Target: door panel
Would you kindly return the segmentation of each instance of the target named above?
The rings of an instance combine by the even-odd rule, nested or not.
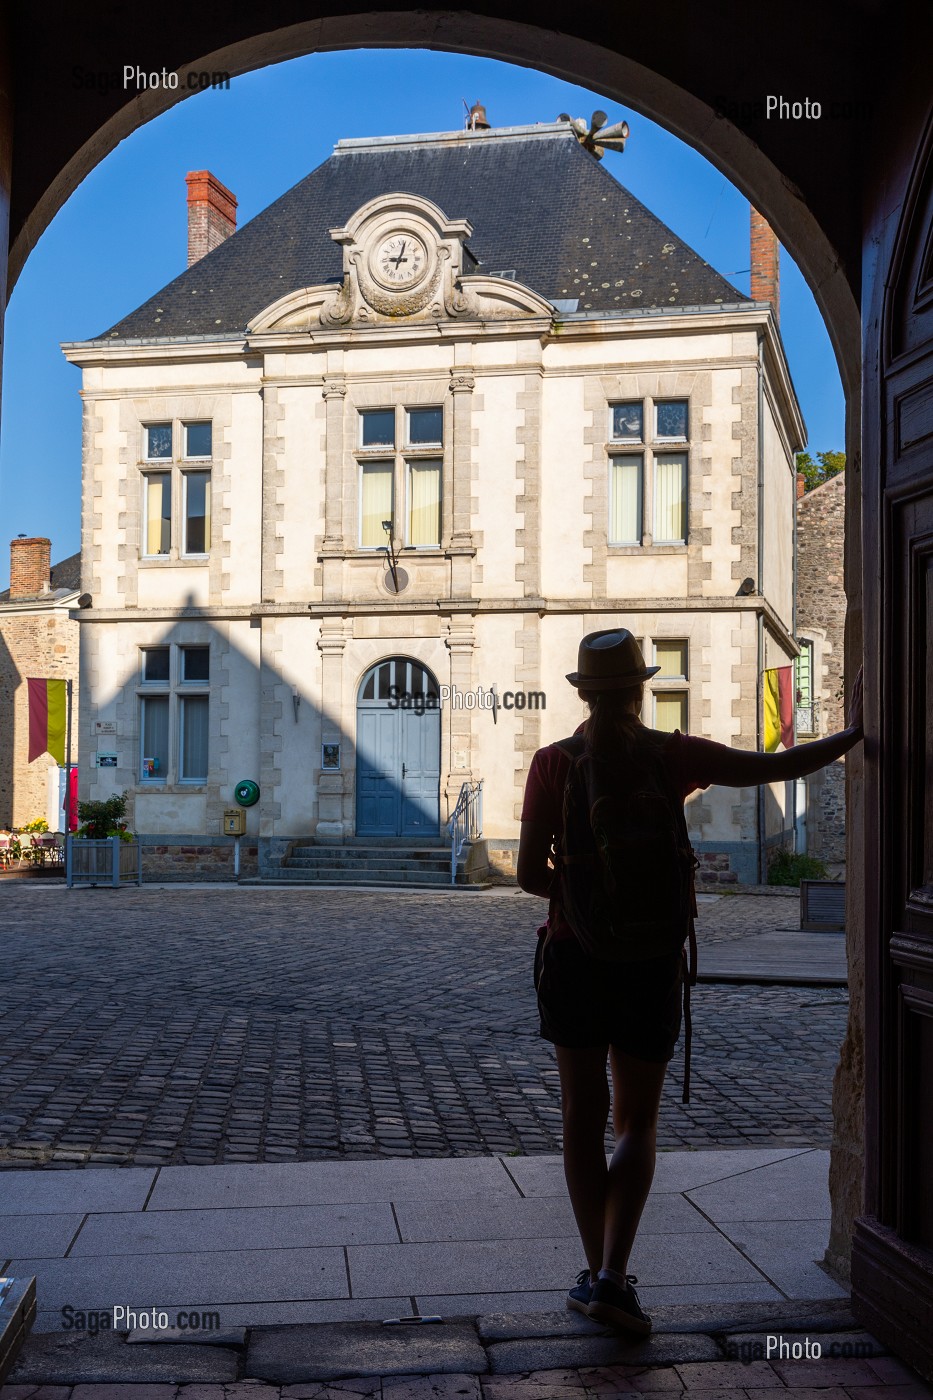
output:
[[[865,1212],[856,1224],[852,1258],[853,1307],[866,1326],[929,1377],[933,1377],[933,971],[933,111],[888,151],[865,246],[877,251],[866,309],[865,429],[862,454],[865,630],[870,732],[866,745]]]
[[[411,710],[400,710],[402,767],[401,835],[437,836],[439,828],[439,791],[440,715],[437,709],[426,709],[421,715]]]
[[[398,774],[400,770],[398,734],[398,711],[374,707],[358,710],[357,739],[357,835],[389,836],[398,834],[401,802]]]

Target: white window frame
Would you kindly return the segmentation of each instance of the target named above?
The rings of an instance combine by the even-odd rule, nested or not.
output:
[[[652,453],[652,499],[651,510],[652,542],[659,545],[686,545],[689,535],[689,496],[690,462],[689,451],[685,448],[681,451],[666,450]],[[683,506],[683,533],[681,537],[670,539],[662,539],[656,534],[658,493],[657,488],[657,476],[661,459],[675,456],[684,457],[682,472]]]
[[[617,448],[623,451],[627,448],[643,446],[646,441],[645,426],[646,404],[645,399],[633,398],[619,398],[608,401],[608,442],[613,449]],[[613,410],[617,407],[637,404],[641,406],[642,428],[641,435],[637,438],[615,437],[613,430]]]
[[[443,474],[444,461],[442,453],[436,451],[430,456],[412,456],[408,452],[405,459],[405,547],[415,550],[432,550],[436,551],[440,548],[443,525]],[[437,539],[429,544],[416,545],[411,542],[411,519],[413,503],[412,471],[427,463],[438,463]]]
[[[209,560],[211,551],[211,540],[206,538],[204,550],[189,552],[187,548],[187,475],[192,471],[207,473],[211,491],[211,516],[213,522],[214,506],[213,496],[214,418],[192,419],[172,418],[141,423],[142,451],[139,464],[140,484],[140,531],[139,558],[149,563],[183,560],[204,565]],[[148,479],[157,474],[168,475],[170,512],[169,523],[169,547],[166,553],[148,553]],[[176,456],[175,448],[180,440],[183,449],[187,451],[187,428],[196,423],[211,423],[211,455],[200,457]],[[146,454],[148,450],[148,429],[167,425],[171,427],[173,448],[172,455],[166,458],[149,458]]]
[[[174,419],[148,421],[141,424],[143,447],[140,460],[147,463],[167,465],[170,470],[174,460],[175,432]],[[148,452],[149,444],[149,429],[168,427],[170,431],[171,441],[170,452],[167,457],[150,457]]]
[[[394,456],[372,457],[369,453],[358,460],[358,501],[357,548],[368,553],[384,549],[388,542],[387,538],[378,544],[367,545],[363,543],[363,511],[364,497],[363,486],[364,468],[369,467],[382,467],[390,478],[391,486],[391,496],[389,514],[392,524],[392,534],[394,538],[396,523],[395,507],[396,497],[396,474]]]
[[[213,419],[186,419],[181,422],[183,449],[182,460],[186,462],[212,462],[214,457],[213,444]],[[211,431],[211,450],[208,454],[196,455],[188,452],[188,429],[193,426],[201,426],[206,423],[210,425]]]
[[[690,403],[689,397],[673,396],[671,397],[656,397],[651,400],[653,423],[652,441],[659,443],[688,443],[690,439],[691,418]],[[686,431],[685,435],[667,436],[658,433],[658,406],[672,403],[683,403],[686,408]]]
[[[136,691],[138,728],[137,785],[141,788],[164,787],[204,787],[210,778],[210,720],[211,676],[214,664],[213,649],[208,641],[191,641],[180,643],[158,643],[140,646]],[[182,715],[182,703],[185,698],[203,698],[208,699],[208,774],[203,778],[183,778],[184,756],[183,752],[184,734]],[[150,778],[143,773],[144,745],[144,708],[146,700],[167,700],[167,714],[166,769]],[[145,676],[145,655],[146,651],[167,649],[169,653],[169,676],[167,681],[146,681]],[[185,681],[183,655],[186,650],[206,650],[208,654],[208,680]]]
[[[210,537],[213,515],[212,472],[210,468],[186,468],[180,472],[181,479],[180,486],[181,496],[180,529],[182,535],[180,557],[187,559],[203,560],[209,557],[211,544]],[[196,475],[207,479],[208,492],[211,498],[207,521],[208,528],[205,533],[205,549],[199,550],[188,550],[188,528],[189,524],[188,507],[188,494],[189,478]]]
[[[363,466],[389,463],[392,474],[391,515],[393,538],[401,537],[405,542],[403,547],[426,552],[436,552],[443,548],[445,481],[448,464],[446,437],[449,422],[447,406],[444,402],[419,404],[399,402],[394,405],[356,405],[359,426],[355,453],[357,464],[357,504],[356,549],[369,554],[385,548],[385,539],[377,545],[363,545]],[[440,483],[438,517],[438,543],[430,545],[413,546],[409,544],[411,503],[410,465],[424,459],[440,461]],[[439,409],[441,413],[441,440],[436,442],[410,444],[409,439],[409,413],[425,409]],[[395,414],[393,444],[362,446],[364,415],[370,412],[388,412],[390,407]]]
[[[646,453],[643,449],[637,452],[611,451],[609,455],[609,475],[607,543],[611,546],[643,546],[645,536],[646,503],[645,499],[646,471]],[[611,534],[611,524],[615,515],[614,502],[616,463],[624,459],[632,459],[638,462],[638,480],[637,523],[636,538],[623,540],[613,538]]]

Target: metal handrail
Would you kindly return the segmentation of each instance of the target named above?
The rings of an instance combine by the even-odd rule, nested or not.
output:
[[[483,780],[467,781],[462,784],[456,807],[447,825],[447,831],[451,841],[451,885],[456,884],[457,864],[465,843],[479,839],[482,835],[483,821]]]

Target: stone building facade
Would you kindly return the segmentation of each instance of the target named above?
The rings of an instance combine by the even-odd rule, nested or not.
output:
[[[78,661],[79,627],[68,610],[75,607],[79,591],[80,555],[76,554],[52,566],[49,539],[20,537],[11,542],[11,587],[0,594],[0,829],[17,828],[38,817],[46,817],[51,830],[62,829],[58,825],[58,765],[49,755],[28,763],[28,720],[27,677],[73,680],[73,716],[78,717]],[[73,752],[77,755],[76,734]]]
[[[844,577],[845,473],[840,473],[808,493],[799,495],[797,505],[797,638],[802,650],[797,663],[797,740],[801,743],[841,729],[845,723],[844,664],[844,636],[846,612]],[[832,865],[845,862],[845,757],[805,779],[806,852]]]
[[[649,688],[644,719],[750,749],[761,745],[760,674],[793,658],[794,456],[805,436],[771,302],[744,298],[613,179],[561,124],[340,142],[329,161],[107,333],[64,350],[83,371],[84,459],[82,669],[89,714],[115,723],[119,768],[99,770],[87,725],[82,728],[81,795],[129,789],[132,823],[169,871],[183,851],[230,849],[220,824],[239,780],[255,780],[261,796],[246,818],[261,871],[271,875],[294,843],[438,842],[465,783],[484,780],[485,834],[494,868],[511,870],[527,769],[535,749],[574,730],[586,713],[565,679],[584,633],[627,625],[662,670]],[[760,801],[754,789],[697,793],[687,811],[706,879],[758,881],[767,842],[781,839],[789,821],[783,786]]]

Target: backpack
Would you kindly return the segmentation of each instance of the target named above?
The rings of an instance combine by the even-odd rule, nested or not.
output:
[[[687,938],[693,909],[693,873],[696,862],[688,835],[682,802],[674,791],[661,750],[667,739],[647,730],[630,756],[605,758],[588,752],[580,735],[557,745],[572,761],[563,797],[563,825],[559,856],[559,899],[563,914],[586,953],[599,960],[638,961],[679,952]]]
[[[557,846],[556,892],[562,913],[585,952],[597,961],[634,962],[683,952],[688,939],[691,953],[684,974],[685,1070],[683,1102],[689,1102],[691,1024],[688,988],[696,984],[696,958],[694,873],[698,863],[689,840],[682,800],[671,780],[662,750],[670,737],[644,729],[629,754],[603,758],[587,751],[582,734],[560,742],[557,747],[572,760],[563,795],[562,831]]]

